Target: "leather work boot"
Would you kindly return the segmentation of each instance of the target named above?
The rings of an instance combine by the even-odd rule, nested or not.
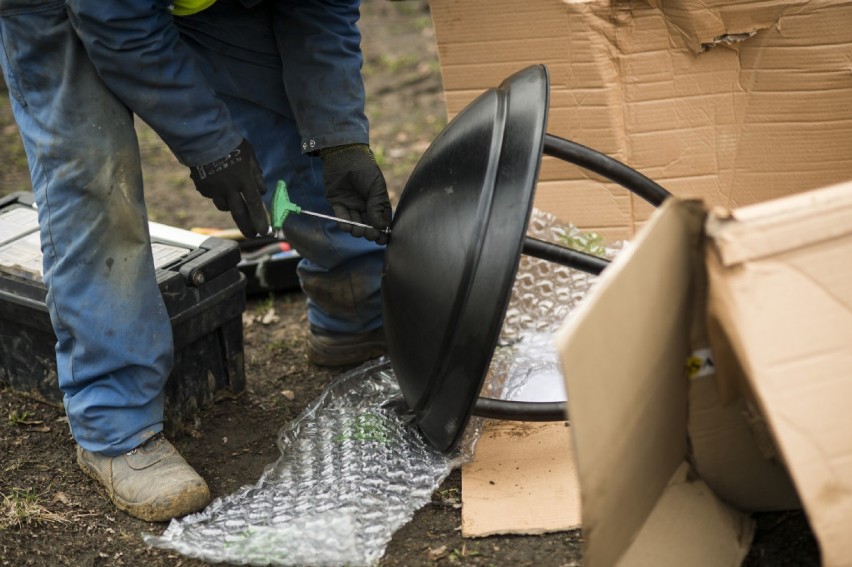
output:
[[[368,332],[353,334],[335,333],[311,325],[308,341],[308,361],[318,366],[335,367],[356,365],[371,359],[380,357],[386,353],[386,344],[383,327]]]
[[[154,436],[138,447],[124,454],[113,457],[108,457],[87,451],[77,446],[77,462],[84,472],[105,486],[109,497],[118,508],[137,518],[152,522],[165,521],[201,510],[210,502],[210,494],[207,484],[184,459],[170,442],[161,433]]]

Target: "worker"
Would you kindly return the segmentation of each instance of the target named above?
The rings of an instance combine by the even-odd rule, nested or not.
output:
[[[239,124],[209,86],[197,58],[179,36],[171,11],[181,4],[164,0],[101,2],[94,0],[0,0],[0,62],[28,160],[38,212],[48,309],[55,334],[58,380],[81,468],[104,486],[115,506],[145,521],[163,521],[202,509],[211,497],[206,483],[163,435],[163,386],[172,369],[174,352],[170,321],[156,280],[144,201],[139,150],[132,117],[138,115],[155,130],[189,171],[198,191],[231,216],[246,238],[269,233],[263,198],[269,199],[270,173],[264,178],[260,160],[272,167],[275,159],[292,164],[291,170],[310,178],[317,170],[313,160],[301,157],[321,151],[322,174],[329,180],[329,197],[338,213],[359,216],[381,230],[390,219],[384,180],[376,181],[378,165],[350,152],[370,153],[362,130],[353,140],[338,137],[335,120],[324,124],[333,131],[311,131],[314,148],[290,150],[282,140],[277,158],[246,136],[250,119],[244,116]],[[361,344],[376,344],[381,323],[377,299],[381,243],[346,235],[335,225],[292,230],[307,261],[301,272],[312,303],[312,331],[323,336],[326,361],[332,361],[338,344],[346,357]],[[326,82],[327,58],[361,57],[353,51],[319,54],[314,81]],[[359,93],[325,91],[325,96],[356,100],[355,105],[336,104],[341,113],[362,111]],[[382,231],[362,234],[381,242]],[[315,194],[303,204],[315,206]]]
[[[384,179],[370,149],[368,122],[364,112],[365,96],[361,73],[362,59],[358,26],[360,0],[279,0],[262,2],[246,0],[187,0],[175,4],[175,23],[219,99],[224,101],[235,123],[255,149],[267,183],[266,203],[270,203],[277,180],[285,180],[292,201],[305,209],[385,228],[391,220],[391,208]],[[381,318],[380,279],[387,236],[383,232],[291,214],[284,227],[287,240],[304,258],[297,267],[301,285],[308,298],[308,359],[324,367],[353,364],[383,354],[385,346]],[[352,239],[345,231],[364,238]]]

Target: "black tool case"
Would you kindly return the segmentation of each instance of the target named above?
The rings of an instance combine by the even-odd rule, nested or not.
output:
[[[220,397],[236,395],[244,390],[245,383],[242,318],[246,303],[246,278],[237,267],[241,257],[238,245],[232,241],[198,235],[188,231],[150,222],[152,245],[158,281],[172,323],[175,347],[175,364],[166,386],[166,430],[172,432],[193,425],[201,409]],[[62,402],[62,393],[58,388],[54,347],[56,342],[45,303],[46,288],[42,282],[42,262],[36,212],[31,193],[16,193],[0,199],[0,383],[20,391],[25,391],[51,402]]]

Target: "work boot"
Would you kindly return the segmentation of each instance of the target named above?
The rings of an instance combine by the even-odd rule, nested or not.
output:
[[[386,343],[382,326],[372,331],[353,334],[338,333],[322,329],[311,325],[308,341],[308,360],[315,365],[329,367],[350,366],[359,364],[368,360],[382,356],[386,353]]]
[[[210,494],[207,484],[184,459],[170,442],[160,432],[136,448],[124,454],[113,457],[102,456],[77,447],[77,462],[84,472],[105,486],[109,497],[118,508],[137,518],[151,522],[167,521],[202,509],[210,502]]]

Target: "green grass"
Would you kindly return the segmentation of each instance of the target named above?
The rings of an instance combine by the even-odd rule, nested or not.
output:
[[[376,59],[375,64],[381,72],[396,73],[403,70],[415,68],[420,63],[420,58],[415,55],[409,54],[395,56],[387,54],[381,54]]]
[[[302,340],[300,337],[291,335],[284,339],[269,342],[264,345],[264,348],[267,354],[272,355],[280,353],[285,355],[299,347]]]
[[[43,505],[41,496],[31,488],[22,488],[12,487],[8,493],[0,494],[3,498],[0,502],[0,530],[14,529],[26,526],[38,525],[48,523],[65,523],[69,520],[64,517],[50,511]]]
[[[454,548],[450,553],[448,557],[448,561],[452,563],[457,563],[461,562],[466,558],[481,556],[482,555],[480,552],[473,550],[468,550],[465,544],[462,549]]]
[[[0,162],[0,196],[20,191],[25,192],[31,191],[31,186],[27,158],[17,126],[12,115],[8,92],[3,87],[0,91],[0,154],[2,158]]]
[[[9,422],[15,424],[26,424],[31,422],[35,416],[35,415],[27,411],[12,410],[9,414],[8,419]]]
[[[414,27],[417,31],[421,31],[428,28],[432,27],[432,19],[430,15],[422,15],[414,18]]]
[[[274,294],[270,293],[265,300],[258,302],[253,308],[253,313],[258,317],[262,317],[271,310],[274,310],[274,306],[275,298]]]

